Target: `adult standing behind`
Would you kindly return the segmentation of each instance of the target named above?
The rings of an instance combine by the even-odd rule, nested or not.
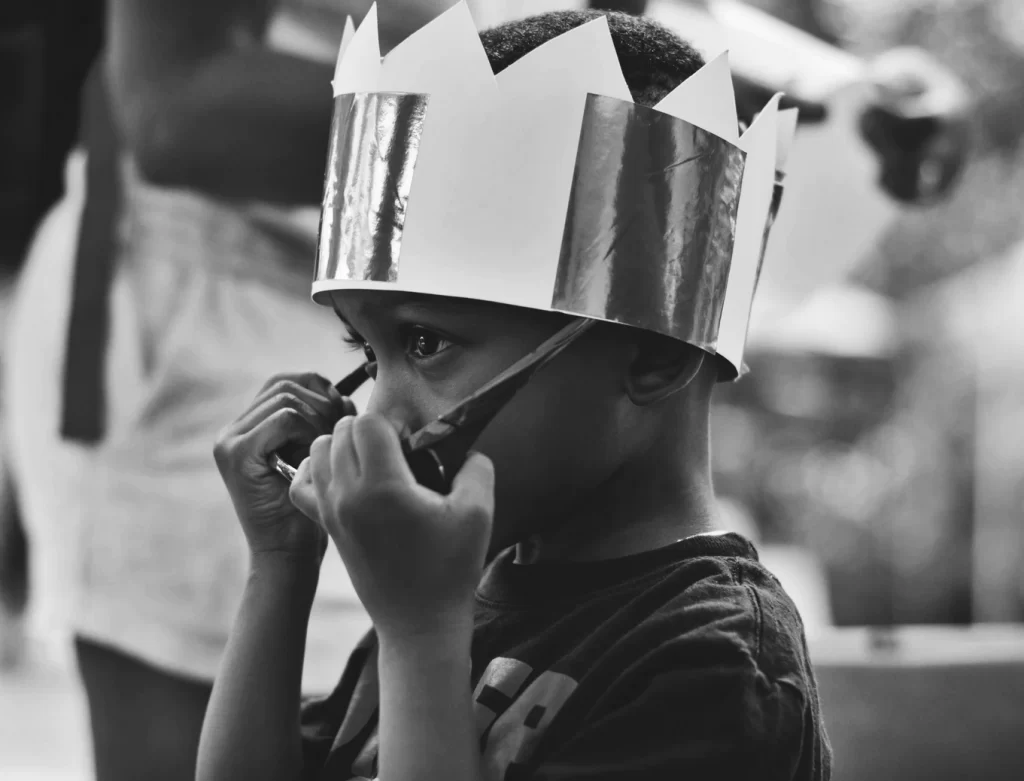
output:
[[[307,301],[332,104],[329,82],[346,12],[361,17],[370,2],[234,0],[110,0],[104,56],[87,89],[87,162],[79,152],[67,164],[66,195],[38,231],[19,286],[10,335],[11,367],[5,374],[13,458],[42,587],[36,590],[53,627],[69,619],[89,705],[98,780],[191,779],[205,705],[243,587],[248,556],[210,452],[217,433],[275,372],[303,370],[339,378],[363,358],[345,354],[323,313]],[[331,687],[352,645],[368,623],[334,550],[325,561],[307,644],[303,688],[314,693]],[[438,3],[393,4],[381,18],[396,39],[435,13]],[[61,592],[71,592],[74,602],[61,607]],[[323,53],[320,61],[294,52]]]

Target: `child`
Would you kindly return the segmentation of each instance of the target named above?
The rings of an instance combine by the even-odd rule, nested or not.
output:
[[[338,420],[346,403],[324,378],[314,375],[276,377],[216,444],[217,459],[252,552],[251,574],[232,640],[207,715],[200,752],[198,779],[646,779],[828,779],[832,759],[798,612],[745,538],[715,532],[715,501],[709,467],[709,405],[716,380],[739,373],[740,364],[698,337],[713,316],[678,318],[673,326],[628,327],[671,299],[683,310],[678,288],[614,322],[598,323],[536,375],[486,429],[445,497],[417,484],[403,458],[398,431],[418,430],[535,348],[587,307],[551,311],[496,303],[517,270],[506,265],[490,294],[449,296],[386,289],[416,263],[412,206],[401,233],[400,211],[384,227],[391,242],[372,245],[373,274],[335,284],[351,267],[318,260],[316,299],[332,305],[356,346],[364,350],[375,382],[367,414]],[[331,696],[300,708],[299,686],[305,626],[328,536],[332,539],[374,624]],[[630,94],[639,106],[654,106],[703,66],[700,56],[665,29],[644,19],[609,13],[606,23]],[[559,12],[498,27],[479,36],[495,74],[529,54],[601,17],[592,12]],[[441,97],[421,115],[423,134],[392,119],[388,150],[419,154],[415,177],[429,177],[427,134],[430,120],[454,108]],[[348,204],[358,201],[357,178],[332,169],[342,148],[381,134],[356,133],[333,141],[320,252],[330,243],[330,199],[337,179],[356,183],[343,191]],[[297,441],[313,444],[290,490],[267,463],[270,453]],[[666,284],[651,255],[626,257],[638,270],[628,285]],[[700,154],[700,176],[733,160],[717,140]],[[487,253],[465,256],[483,277],[508,247],[494,240]],[[732,180],[723,175],[712,194],[707,213],[724,207]],[[686,133],[653,136],[681,144],[711,136],[686,124]],[[666,198],[657,202],[681,223],[692,206]],[[702,289],[714,269],[702,266],[689,284]],[[439,266],[431,284],[462,284]],[[575,176],[585,178],[605,163],[577,163]],[[381,94],[337,99],[394,101],[394,89]],[[579,228],[587,202],[568,200]],[[345,58],[366,49],[366,39],[351,39]],[[359,226],[352,219],[344,247],[355,247]],[[694,242],[709,214],[701,213],[686,241]],[[669,178],[692,156],[659,168]],[[454,207],[457,221],[475,207],[469,200]],[[611,278],[613,293],[629,296],[622,278]],[[457,24],[458,6],[433,25]],[[468,107],[486,111],[486,91]],[[474,176],[474,171],[445,170],[445,177]],[[362,146],[356,166],[373,162]],[[615,245],[600,257],[622,260]],[[400,263],[387,255],[402,241]],[[741,231],[741,217],[720,223]],[[405,170],[388,157],[388,173]],[[501,184],[512,190],[515,171]],[[465,236],[481,227],[465,222]],[[529,198],[547,198],[541,186]]]

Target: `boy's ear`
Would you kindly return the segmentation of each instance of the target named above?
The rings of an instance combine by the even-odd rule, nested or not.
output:
[[[686,388],[696,379],[704,364],[706,353],[694,346],[658,334],[644,333],[636,338],[633,358],[629,365],[626,383],[626,391],[631,401],[638,406],[646,406],[662,400]]]

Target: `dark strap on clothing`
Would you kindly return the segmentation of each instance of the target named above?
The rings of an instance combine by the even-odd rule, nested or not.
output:
[[[83,88],[82,141],[88,153],[85,195],[75,260],[74,276],[64,364],[61,434],[63,438],[88,443],[98,442],[105,432],[105,368],[109,330],[109,305],[117,242],[117,224],[122,199],[119,163],[119,142],[101,55],[93,66]]]

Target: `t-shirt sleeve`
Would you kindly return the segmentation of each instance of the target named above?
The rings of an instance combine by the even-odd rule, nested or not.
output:
[[[530,778],[540,781],[610,781],[614,779],[727,779],[764,781],[818,777],[818,773],[801,765],[814,761],[804,742],[818,739],[801,679],[770,679],[743,648],[716,641],[680,642],[660,647],[629,670],[611,686],[597,707],[570,728],[571,736],[559,746],[551,746]]]

